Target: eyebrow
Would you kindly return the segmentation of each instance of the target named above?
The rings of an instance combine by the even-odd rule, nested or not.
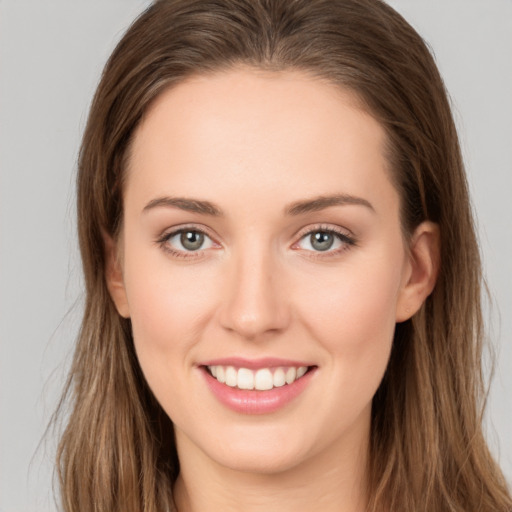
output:
[[[158,207],[168,207],[177,208],[186,211],[213,216],[223,216],[222,211],[211,202],[202,200],[177,197],[162,197],[151,200],[144,208],[142,212],[146,212]]]
[[[286,214],[294,216],[306,213],[319,211],[334,206],[356,205],[363,206],[375,213],[375,210],[371,203],[365,199],[356,196],[345,194],[335,194],[337,195],[321,196],[307,200],[303,200],[295,202],[285,208]]]
[[[363,206],[374,212],[376,211],[368,200],[356,196],[345,194],[337,194],[328,196],[320,196],[310,199],[293,202],[285,208],[285,214],[295,216],[311,212],[319,211],[334,206],[356,205]],[[209,201],[179,197],[172,197],[166,196],[153,199],[144,207],[143,213],[159,207],[169,207],[200,214],[219,217],[224,215],[221,209]]]

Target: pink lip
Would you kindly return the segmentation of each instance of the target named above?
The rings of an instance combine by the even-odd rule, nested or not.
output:
[[[255,415],[268,414],[275,412],[281,409],[298,397],[307,387],[316,372],[316,366],[309,370],[304,376],[289,384],[266,391],[250,390],[242,390],[235,387],[231,387],[219,382],[203,367],[199,367],[205,379],[207,385],[210,390],[219,401],[233,411],[238,413]],[[285,364],[281,359],[280,364],[262,365],[260,360],[256,366],[255,364],[247,365],[247,361],[240,364],[240,360],[230,359],[228,364],[223,359],[223,363],[209,362],[208,366],[217,364],[229,366],[249,368],[255,368],[281,366],[305,366],[307,365]]]
[[[303,366],[311,367],[311,363],[278,358],[269,358],[271,357],[256,359],[248,359],[237,357],[233,357],[229,358],[225,358],[212,360],[201,362],[199,366],[232,366],[236,368],[245,368],[255,370],[262,368],[291,367],[292,366],[297,368]]]

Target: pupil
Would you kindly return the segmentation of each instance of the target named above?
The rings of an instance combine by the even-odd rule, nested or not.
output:
[[[334,242],[334,238],[332,234],[327,232],[317,232],[312,234],[310,240],[313,248],[319,251],[325,251],[331,248]]]
[[[204,240],[204,235],[200,233],[193,231],[183,232],[180,238],[181,243],[184,248],[191,251],[195,251],[199,249],[202,245]]]

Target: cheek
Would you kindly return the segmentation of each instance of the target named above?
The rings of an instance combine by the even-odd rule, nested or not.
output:
[[[160,348],[165,349],[172,340],[175,347],[181,340],[186,341],[181,332],[188,332],[187,338],[193,337],[193,332],[201,322],[201,317],[209,302],[211,294],[205,287],[205,283],[211,282],[209,269],[202,266],[178,265],[169,261],[169,257],[161,250],[155,250],[155,247],[145,247],[142,241],[134,240],[130,245],[128,240],[126,247],[127,256],[124,266],[125,283],[134,334],[146,342],[156,345],[163,344]]]
[[[169,387],[169,375],[192,367],[189,360],[191,348],[198,343],[205,325],[208,321],[212,294],[208,288],[199,284],[205,280],[204,272],[195,270],[190,267],[177,268],[170,265],[166,256],[161,254],[155,256],[155,251],[139,252],[132,250],[129,258],[125,262],[125,281],[135,347],[142,370],[150,386],[158,397],[159,391]]]
[[[389,256],[376,259],[358,259],[357,263],[344,265],[337,273],[332,272],[325,280],[318,279],[307,286],[300,295],[302,315],[312,336],[320,342],[333,363],[347,380],[359,385],[363,379],[369,379],[371,386],[378,386],[388,362],[395,326],[397,297],[401,282],[400,260]]]
[[[343,346],[357,350],[360,345],[379,341],[382,337],[386,338],[390,331],[394,330],[395,320],[396,290],[390,283],[377,282],[374,280],[358,279],[353,275],[337,283],[333,282],[328,292],[312,296],[310,305],[312,313],[311,322],[324,333],[322,339],[331,340],[337,346]]]

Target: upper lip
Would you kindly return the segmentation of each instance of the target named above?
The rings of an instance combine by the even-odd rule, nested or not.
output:
[[[288,359],[269,357],[253,359],[248,359],[240,357],[228,357],[226,358],[219,358],[202,362],[197,366],[232,366],[236,368],[245,368],[255,370],[263,368],[290,367],[305,367],[313,366],[310,362],[300,361]]]

